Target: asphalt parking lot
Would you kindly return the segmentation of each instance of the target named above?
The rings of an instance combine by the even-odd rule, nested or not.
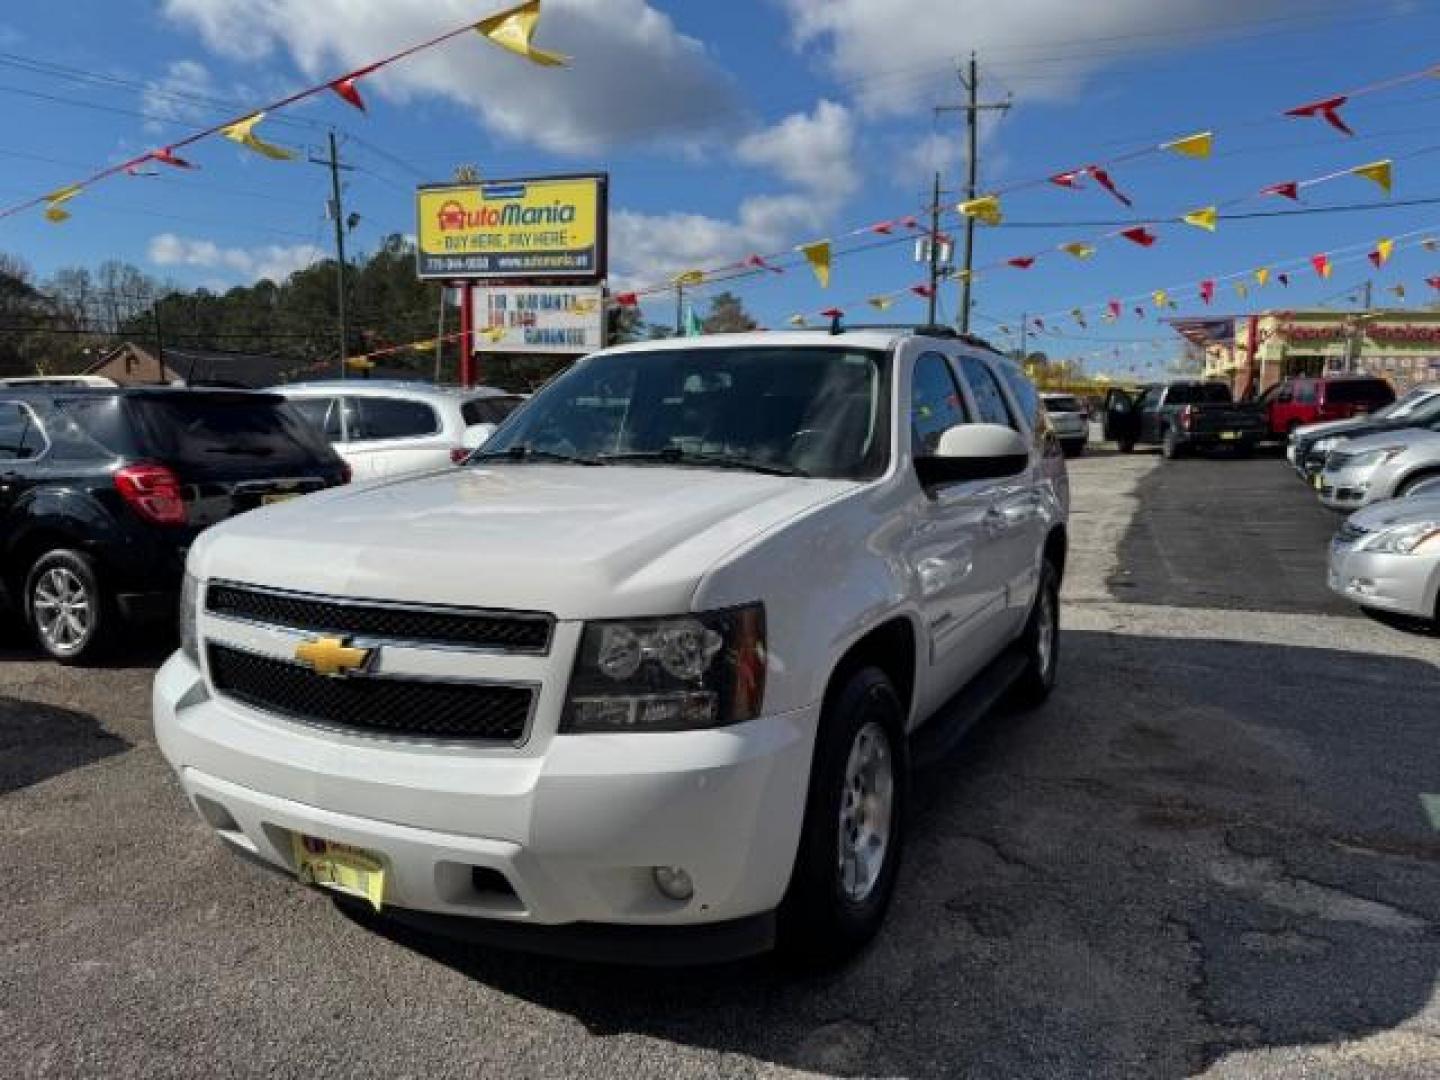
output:
[[[318,894],[233,860],[185,806],[153,743],[148,716],[148,679],[164,644],[137,646],[112,668],[75,673],[38,661],[12,637],[0,655],[0,1076],[383,1076],[579,1075],[1236,1076],[1432,1077],[1440,1073],[1440,638],[1376,623],[1331,597],[1323,587],[1324,545],[1335,523],[1277,459],[1173,461],[1100,452],[1072,463],[1075,502],[1060,689],[1041,711],[993,717],[952,758],[922,775],[897,902],[882,937],[854,966],[820,979],[802,979],[761,961],[716,970],[637,972],[485,951],[357,923]]]

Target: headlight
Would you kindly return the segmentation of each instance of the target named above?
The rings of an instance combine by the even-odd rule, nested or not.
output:
[[[1367,538],[1359,547],[1363,550],[1374,553],[1407,555],[1412,554],[1427,554],[1432,551],[1440,552],[1440,518],[1396,526],[1379,531]],[[1428,549],[1422,553],[1421,547]]]
[[[591,622],[585,626],[561,726],[562,732],[675,731],[714,727],[743,722],[759,715],[763,697],[766,663],[764,607],[757,605],[673,618]]]
[[[179,607],[179,634],[181,651],[198,666],[199,662],[198,619],[198,606],[200,590],[198,579],[187,571],[183,576]]]
[[[1328,454],[1342,439],[1334,436],[1330,436],[1315,441],[1311,446],[1311,452],[1320,455]]]
[[[1389,446],[1366,451],[1355,455],[1346,462],[1345,468],[1372,468],[1380,466],[1404,453],[1408,448],[1404,446]]]

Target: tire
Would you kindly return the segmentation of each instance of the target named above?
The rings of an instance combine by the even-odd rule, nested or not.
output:
[[[828,696],[821,715],[800,843],[790,883],[779,910],[777,952],[788,962],[807,969],[831,968],[853,956],[876,934],[890,905],[901,856],[904,817],[908,796],[908,755],[902,706],[888,678],[877,668],[866,667],[853,672]],[[872,789],[859,807],[855,805],[857,755],[872,751]],[[868,831],[872,846],[883,841],[876,864],[868,866],[844,857],[854,839],[863,842]],[[888,809],[882,810],[885,798],[883,772],[889,764]],[[875,817],[883,814],[883,823],[876,829]],[[868,826],[862,814],[867,810],[871,816]]]
[[[1117,442],[1117,449],[1122,454],[1129,454],[1133,452],[1135,445],[1134,440],[1121,440]]]
[[[1027,662],[1024,670],[1012,685],[1010,695],[1012,703],[1029,709],[1040,705],[1049,697],[1056,683],[1059,657],[1059,596],[1060,574],[1048,558],[1043,564],[1035,601],[1018,645]]]
[[[1427,471],[1415,474],[1406,478],[1396,489],[1396,498],[1404,498],[1413,495],[1419,488],[1440,482],[1440,471]]]
[[[1255,443],[1246,441],[1236,445],[1235,450],[1235,457],[1243,459],[1253,458],[1256,448]]]
[[[1177,439],[1173,430],[1167,429],[1162,437],[1161,450],[1162,457],[1167,460],[1175,460],[1183,455],[1183,450]]]
[[[93,662],[106,651],[116,617],[102,589],[94,561],[82,552],[66,549],[57,549],[40,556],[27,574],[24,589],[24,604],[27,621],[37,644],[49,656],[62,664],[85,664]]]

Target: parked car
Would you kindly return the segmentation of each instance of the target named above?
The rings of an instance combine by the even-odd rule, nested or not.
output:
[[[413,383],[358,380],[352,379],[288,384],[273,389],[288,398],[304,417],[320,430],[352,468],[357,480],[418,474],[461,462],[493,433],[496,428],[524,399],[487,386],[464,390]]]
[[[341,892],[409,924],[595,957],[717,959],[781,946],[802,958],[835,958],[856,949],[880,927],[897,878],[911,754],[939,754],[1004,691],[1029,704],[1045,699],[1057,678],[1058,594],[1066,560],[1067,476],[1036,391],[1010,359],[935,329],[715,335],[622,346],[589,356],[543,389],[465,467],[395,485],[362,487],[272,508],[205,533],[190,552],[180,651],[157,674],[153,702],[158,743],[200,814],[235,851]]]
[[[1272,436],[1288,438],[1296,429],[1304,425],[1347,419],[1374,413],[1395,401],[1396,396],[1390,383],[1381,378],[1355,375],[1339,375],[1314,378],[1294,378],[1275,384],[1261,395],[1257,403],[1265,417],[1268,431]]]
[[[1440,430],[1402,429],[1376,433],[1360,438],[1347,439],[1328,455],[1323,472],[1318,475],[1317,484],[1320,502],[1331,509],[1348,512],[1377,501],[1410,495],[1418,487],[1440,478]]]
[[[132,621],[174,617],[186,551],[204,527],[259,505],[346,482],[348,468],[276,395],[163,389],[56,388],[0,388],[0,584],[9,607],[24,615],[40,647],[56,660],[88,663]]]
[[[1328,581],[1330,589],[1366,608],[1422,618],[1440,627],[1440,494],[1380,502],[1351,515],[1340,527],[1330,547]]]
[[[1347,438],[1360,437],[1380,431],[1399,430],[1409,427],[1426,427],[1440,420],[1440,382],[1416,386],[1394,402],[1370,416],[1303,426],[1293,433],[1287,445],[1287,458],[1300,476],[1308,483],[1314,484],[1328,454]]]
[[[1045,393],[1041,396],[1052,426],[1066,456],[1077,456],[1083,453],[1088,442],[1090,421],[1088,408],[1083,401],[1073,395],[1056,393]]]
[[[1160,445],[1163,457],[1172,459],[1194,450],[1230,447],[1242,454],[1250,454],[1265,433],[1264,419],[1257,409],[1234,403],[1228,384],[1194,380],[1180,380],[1168,383],[1146,385],[1137,395],[1118,388],[1109,389],[1106,398],[1105,438],[1114,440],[1122,453],[1130,453],[1137,444]]]

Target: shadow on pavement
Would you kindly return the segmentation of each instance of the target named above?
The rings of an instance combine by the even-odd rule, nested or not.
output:
[[[578,1020],[595,1037],[626,1032],[839,1075],[1189,1075],[1233,1051],[1330,1043],[1393,1030],[1431,1007],[1426,1024],[1437,1031],[1435,988],[1440,962],[1440,837],[1421,798],[1440,789],[1434,729],[1440,677],[1434,664],[1337,651],[1208,640],[1153,639],[1095,632],[1066,632],[1061,687],[1044,709],[992,718],[950,759],[918,778],[905,864],[889,922],[876,943],[850,967],[822,978],[796,978],[766,960],[710,970],[644,971],[586,966],[462,945],[379,924],[383,935],[493,988]]]
[[[105,731],[93,717],[67,709],[0,696],[0,796],[123,752],[131,747],[127,741]]]

